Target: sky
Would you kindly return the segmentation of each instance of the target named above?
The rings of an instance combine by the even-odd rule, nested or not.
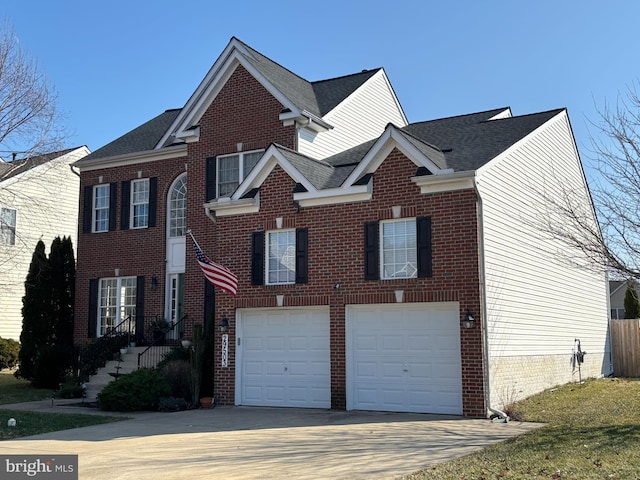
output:
[[[410,123],[509,106],[514,116],[567,107],[583,163],[589,163],[591,139],[599,135],[592,125],[605,104],[615,104],[619,95],[638,79],[640,54],[637,25],[640,14],[639,0],[394,0],[325,0],[321,2],[242,0],[225,2],[194,0],[188,2],[139,0],[80,1],[74,0],[1,0],[0,15],[12,25],[21,46],[32,56],[58,94],[58,108],[63,112],[69,137],[68,148],[83,145],[95,150],[168,109],[182,107],[233,36],[309,81],[323,80],[383,66]]]

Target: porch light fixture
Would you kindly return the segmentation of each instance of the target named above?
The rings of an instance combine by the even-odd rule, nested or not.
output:
[[[227,318],[225,317],[220,321],[219,328],[221,332],[227,332],[229,327],[229,322]]]
[[[463,319],[463,325],[465,329],[469,329],[473,327],[474,326],[475,320],[471,313],[469,309],[467,307],[466,312],[466,313]]]
[[[151,288],[155,290],[158,286],[158,280],[156,276],[152,276],[151,281]]]

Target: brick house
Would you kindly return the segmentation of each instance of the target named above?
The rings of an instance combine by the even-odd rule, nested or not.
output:
[[[309,83],[233,37],[183,108],[165,112],[75,163],[81,172],[80,230],[77,253],[76,340],[82,344],[132,314],[140,334],[149,315],[160,315],[174,321],[187,314],[182,335],[189,337],[193,323],[215,322],[214,395],[223,404],[424,412],[481,416],[516,399],[577,378],[570,361],[575,337],[587,352],[581,376],[598,376],[611,372],[608,340],[606,275],[562,262],[556,252],[567,247],[543,236],[537,226],[541,187],[571,186],[588,206],[591,202],[567,113],[562,109],[515,117],[508,108],[409,124],[383,69],[368,70],[338,78]],[[211,286],[196,263],[187,228],[210,258],[230,268],[239,278],[237,297]]]

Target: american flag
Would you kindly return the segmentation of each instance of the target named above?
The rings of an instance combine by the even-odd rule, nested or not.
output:
[[[237,276],[226,267],[212,261],[204,254],[191,234],[194,244],[194,249],[198,263],[206,278],[213,284],[235,296],[237,293],[237,289],[238,281]]]

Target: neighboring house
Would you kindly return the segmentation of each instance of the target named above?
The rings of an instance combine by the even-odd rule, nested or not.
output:
[[[625,309],[624,302],[628,284],[628,280],[609,280],[610,302],[610,309],[611,319],[625,319]]]
[[[43,241],[48,249],[56,236],[67,236],[71,238],[75,248],[77,237],[78,202],[80,178],[78,173],[73,171],[71,165],[91,152],[83,146],[24,159],[16,159],[10,162],[0,162],[0,337],[19,340],[22,328],[22,301],[25,291],[24,285],[35,248],[39,240]]]
[[[581,376],[599,376],[611,372],[607,339],[607,276],[563,262],[556,253],[568,248],[541,235],[535,226],[542,187],[558,181],[556,171],[589,206],[590,199],[566,109],[513,117],[509,107],[409,125],[383,68],[310,83],[233,38],[182,109],[169,110],[75,163],[81,171],[82,206],[78,252],[76,341],[86,342],[130,315],[135,315],[139,337],[148,324],[146,317],[158,314],[175,321],[187,313],[186,337],[194,323],[215,322],[216,330],[214,357],[214,394],[224,404],[425,412],[485,416],[489,407],[495,408],[548,387],[579,379],[571,360],[576,338],[587,352]],[[240,279],[236,297],[206,283],[193,254],[188,228],[210,258],[230,268]]]

